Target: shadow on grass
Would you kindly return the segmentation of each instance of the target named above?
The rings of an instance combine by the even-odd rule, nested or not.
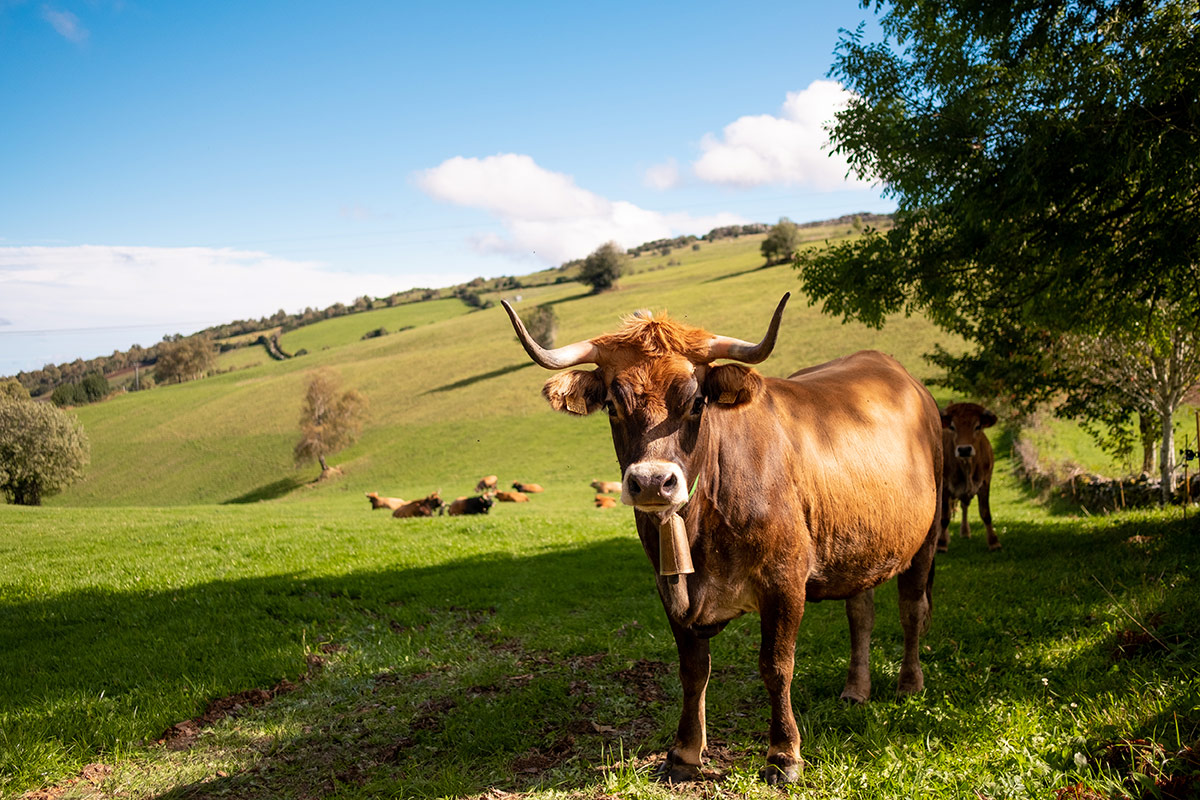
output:
[[[148,593],[89,590],[0,606],[0,674],[12,676],[0,712],[39,723],[25,726],[78,742],[85,759],[119,741],[153,740],[170,725],[200,713],[211,699],[305,675],[313,655],[349,663],[333,682],[316,678],[299,690],[285,729],[264,748],[260,734],[234,723],[212,745],[246,755],[243,772],[175,787],[162,798],[320,796],[338,793],[389,794],[401,786],[411,796],[473,795],[493,786],[518,791],[538,781],[579,785],[598,780],[594,768],[619,741],[625,754],[657,752],[668,745],[678,709],[674,651],[641,549],[623,537],[519,558],[501,551],[431,566],[317,577],[284,575],[223,581]],[[1136,677],[1112,671],[1111,641],[1098,634],[1121,620],[1112,603],[1145,621],[1159,614],[1172,626],[1200,616],[1200,544],[1182,523],[1130,520],[1107,524],[1015,523],[1000,552],[989,553],[981,539],[956,540],[938,562],[933,630],[926,639],[927,695],[911,703],[890,702],[900,635],[893,582],[879,592],[875,647],[875,696],[870,713],[838,703],[848,647],[842,603],[810,604],[799,636],[794,703],[812,730],[831,731],[840,748],[849,737],[936,738],[949,752],[973,743],[971,725],[1005,708],[1036,704],[1047,717],[1059,713],[1045,703],[1051,689],[1086,709],[1135,682],[1173,686],[1200,666],[1193,646],[1141,655]],[[755,666],[758,621],[741,620],[715,640],[709,746],[722,742],[746,768],[760,766],[765,702]],[[1129,733],[1172,719],[1198,725],[1191,696],[1168,693]],[[127,715],[125,727],[88,736],[75,719]],[[1165,579],[1177,586],[1152,604],[1137,592]],[[1030,662],[1030,654],[1062,649],[1055,662]],[[103,686],[108,700],[93,700]]]
[[[293,478],[286,478],[259,487],[238,497],[223,501],[222,505],[232,505],[256,503],[260,501],[277,499],[286,495],[303,485],[303,482]]]
[[[739,271],[720,275],[709,279],[703,282],[704,285],[727,280],[758,272],[783,266],[788,266],[792,262],[782,262],[784,263],[765,264]]]
[[[533,366],[533,362],[527,360],[520,363],[511,365],[478,375],[473,376],[448,384],[428,390],[425,394],[440,393],[448,392],[469,386],[479,382],[493,379]]]

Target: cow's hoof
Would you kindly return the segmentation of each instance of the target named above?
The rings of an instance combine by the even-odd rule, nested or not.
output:
[[[703,775],[700,766],[673,762],[669,754],[655,771],[653,777],[658,781],[671,784],[699,781],[703,780]]]
[[[1000,550],[1002,547],[1001,543],[996,542],[994,543],[989,543],[989,551],[995,551]]]
[[[902,667],[899,679],[897,690],[898,695],[903,696],[913,695],[923,691],[923,673],[918,666],[915,670],[909,671]]]
[[[870,688],[864,689],[847,685],[841,694],[840,699],[856,705],[864,704],[868,701],[870,693]]]
[[[944,543],[939,541],[936,546],[936,552],[940,553],[944,553],[948,552],[948,543]]]
[[[772,786],[796,783],[800,776],[800,762],[783,755],[778,755],[768,758],[768,764],[759,773],[759,778],[765,783]]]

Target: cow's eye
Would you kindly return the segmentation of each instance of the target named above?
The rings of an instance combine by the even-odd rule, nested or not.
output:
[[[609,415],[615,417],[617,412],[615,405],[610,399],[604,402],[604,406]]]
[[[981,429],[981,425],[980,423],[976,423],[975,428],[976,432],[977,431]]]
[[[949,429],[953,431],[956,430],[955,426],[956,425],[952,422],[948,425]]]
[[[703,395],[696,398],[693,402],[691,409],[691,413],[693,416],[697,416],[701,414],[705,405],[705,399]]]

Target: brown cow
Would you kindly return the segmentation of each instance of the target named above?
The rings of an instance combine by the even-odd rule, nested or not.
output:
[[[488,493],[478,496],[469,497],[465,496],[458,498],[447,506],[445,510],[449,516],[487,514],[494,503],[493,496]]]
[[[395,509],[392,516],[396,518],[405,518],[422,516],[426,517],[431,516],[445,505],[439,496],[439,492],[435,492],[422,499],[409,502]]]
[[[519,492],[528,493],[541,493],[545,491],[541,485],[533,483],[524,483],[517,481],[512,483],[512,488]]]
[[[475,488],[475,492],[483,492],[496,489],[498,480],[497,475],[489,475],[480,479]]]
[[[998,550],[1002,546],[993,528],[990,506],[990,487],[994,464],[994,454],[988,438],[983,429],[994,425],[998,420],[994,413],[975,403],[952,403],[941,413],[944,457],[944,489],[941,511],[941,531],[937,549],[944,553],[948,548],[948,529],[952,511],[951,502],[956,499],[960,502],[962,517],[959,536],[967,539],[970,534],[967,513],[971,499],[977,495],[979,513],[986,527],[989,550]]]
[[[593,362],[597,369],[564,371],[550,378],[541,391],[554,409],[581,416],[605,408],[623,477],[622,502],[634,506],[639,537],[657,576],[657,587],[679,652],[683,705],[676,736],[659,773],[667,781],[699,779],[705,746],[705,694],[710,672],[709,641],[732,619],[753,610],[761,616],[760,673],[769,693],[772,716],[766,766],[759,775],[770,784],[797,781],[800,769],[799,734],[790,701],[796,634],[807,600],[845,599],[851,632],[851,659],[843,697],[863,702],[871,689],[868,663],[875,586],[898,575],[904,646],[897,691],[906,695],[923,689],[918,640],[930,622],[934,548],[939,531],[942,456],[939,409],[928,391],[889,356],[867,350],[794,373],[789,379],[767,378],[743,364],[713,364],[723,358],[756,365],[773,350],[787,294],[777,307],[765,337],[758,345],[710,333],[661,316],[639,314],[626,319],[619,331],[550,350],[533,341],[509,303],[503,303],[523,346],[535,364],[555,370]]]
[[[616,498],[610,497],[604,494],[595,495],[594,503],[597,508],[610,508],[615,507],[617,502]]]
[[[608,493],[619,494],[622,489],[622,483],[616,482],[595,480],[589,485],[598,492],[603,493]]]
[[[384,508],[393,510],[403,505],[406,501],[400,498],[394,497],[381,497],[375,492],[368,492],[366,495],[370,503],[373,510]]]
[[[494,496],[497,501],[504,502],[528,502],[529,499],[527,495],[519,491],[497,491]]]

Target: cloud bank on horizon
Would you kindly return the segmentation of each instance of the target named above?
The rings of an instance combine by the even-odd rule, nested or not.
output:
[[[5,298],[6,327],[25,332],[45,332],[45,319],[58,320],[64,329],[118,327],[136,320],[136,324],[172,324],[184,320],[200,327],[247,318],[258,319],[275,307],[296,311],[307,306],[323,308],[338,300],[347,301],[347,286],[352,284],[358,295],[373,290],[381,294],[390,293],[393,276],[355,274],[352,280],[320,263],[281,259],[264,252],[226,248],[83,245],[68,247],[0,247],[0,292]]]

